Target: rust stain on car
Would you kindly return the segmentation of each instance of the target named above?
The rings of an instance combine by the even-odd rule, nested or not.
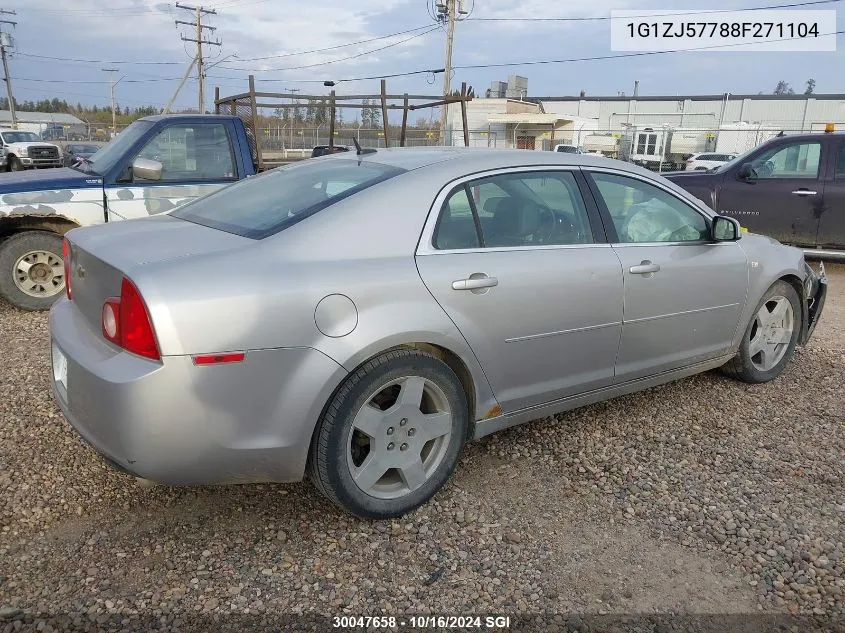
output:
[[[500,416],[503,412],[501,406],[497,404],[490,409],[482,419],[488,419]]]

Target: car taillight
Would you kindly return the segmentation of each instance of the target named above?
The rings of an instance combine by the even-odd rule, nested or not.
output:
[[[124,277],[122,281],[120,298],[110,298],[104,303],[102,311],[102,331],[104,337],[129,352],[155,360],[160,360],[160,353],[148,310],[137,288],[129,279]]]
[[[71,282],[71,256],[69,244],[67,238],[63,238],[62,247],[62,254],[64,267],[64,271],[66,295],[69,300],[72,299]]]

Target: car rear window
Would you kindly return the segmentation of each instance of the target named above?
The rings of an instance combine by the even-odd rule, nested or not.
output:
[[[371,161],[360,161],[356,159],[307,160],[274,169],[238,182],[182,206],[171,212],[173,217],[254,239],[261,239],[278,232],[354,194],[407,171],[403,169]]]

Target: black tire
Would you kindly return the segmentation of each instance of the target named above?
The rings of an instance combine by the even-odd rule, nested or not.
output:
[[[19,309],[33,311],[48,310],[58,298],[62,297],[64,286],[64,278],[55,295],[38,297],[28,294],[21,290],[15,282],[15,266],[20,257],[32,251],[45,251],[58,258],[63,267],[62,252],[62,238],[56,234],[44,231],[28,231],[15,234],[0,243],[0,297]]]
[[[9,171],[24,171],[25,167],[18,157],[13,155],[8,158],[8,167]]]
[[[749,383],[761,383],[770,381],[778,377],[783,371],[792,358],[802,327],[802,311],[801,300],[797,292],[792,285],[784,281],[778,281],[769,288],[758,303],[744,333],[737,355],[720,368],[723,373],[735,379]],[[754,365],[750,352],[750,343],[755,327],[756,315],[763,306],[775,296],[781,296],[787,299],[791,304],[795,321],[791,339],[782,358],[769,371],[763,371]]]
[[[399,517],[426,503],[447,482],[457,465],[460,453],[468,438],[469,420],[467,397],[458,378],[447,364],[427,353],[416,350],[395,350],[381,355],[367,362],[351,374],[336,392],[327,407],[315,431],[308,462],[308,475],[318,490],[332,502],[354,515],[366,519],[382,519]],[[391,381],[412,375],[419,376],[436,384],[446,396],[450,409],[453,413],[451,435],[440,463],[420,487],[399,498],[384,499],[368,494],[355,484],[347,462],[348,442],[355,416],[367,402],[372,391]]]

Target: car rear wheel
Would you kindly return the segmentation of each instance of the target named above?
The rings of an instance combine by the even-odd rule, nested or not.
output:
[[[28,310],[48,310],[65,288],[64,263],[62,256],[62,237],[45,231],[25,231],[11,236],[0,244],[0,296],[19,309]]]
[[[777,281],[765,294],[757,306],[745,333],[737,355],[722,368],[723,372],[736,379],[751,383],[760,383],[769,381],[779,376],[792,358],[801,329],[802,314],[800,300],[797,291],[785,281]]]
[[[315,433],[309,461],[310,477],[320,491],[330,500],[356,516],[375,519],[399,517],[424,504],[445,484],[456,466],[460,452],[467,439],[469,425],[467,397],[458,378],[448,365],[433,356],[417,350],[396,350],[382,355],[368,362],[348,377],[331,400]]]

